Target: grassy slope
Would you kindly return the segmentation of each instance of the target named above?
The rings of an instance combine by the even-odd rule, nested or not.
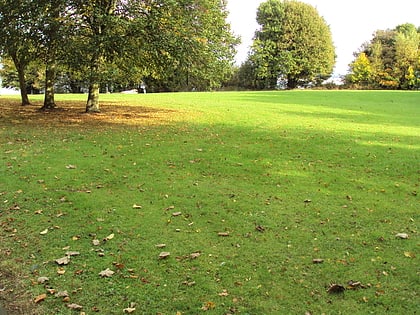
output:
[[[29,285],[39,275],[50,277],[49,287],[68,291],[72,302],[83,305],[87,314],[95,307],[105,314],[119,314],[132,302],[137,302],[136,313],[197,314],[208,308],[207,314],[238,313],[242,314],[319,313],[409,313],[415,311],[418,289],[418,261],[413,257],[417,244],[419,164],[419,93],[381,92],[296,92],[196,93],[129,95],[103,95],[103,101],[180,111],[164,124],[141,126],[105,123],[102,130],[85,126],[38,129],[17,125],[2,126],[1,155],[4,179],[0,184],[1,199],[0,218],[5,236],[0,247],[12,251],[3,264],[18,262],[29,277],[28,284],[34,296],[45,292],[44,285]],[[368,288],[335,295],[326,294],[326,287],[331,283],[346,284],[348,280],[361,281]],[[66,273],[59,277],[54,259],[62,257],[67,246],[82,253],[65,267]],[[49,296],[43,305],[54,314],[70,314],[62,300]],[[117,272],[112,278],[102,279],[97,274],[108,267]],[[116,237],[93,247],[92,238],[101,240],[112,232]],[[157,260],[161,250],[169,251],[171,255],[167,260]],[[396,239],[394,235],[400,232],[409,233],[409,240]],[[312,258],[323,258],[325,263],[313,265]],[[188,255],[198,251],[202,255],[194,260]],[[158,243],[166,243],[166,249],[154,248]],[[219,237],[218,232],[229,232],[229,237]],[[38,235],[45,227],[50,229],[46,235]],[[104,251],[105,257],[98,257],[98,248]],[[133,204],[143,205],[141,209],[133,209]],[[174,217],[171,213],[180,211],[182,215]],[[72,100],[78,96],[61,96]],[[17,204],[21,210],[11,210]],[[41,209],[42,215],[33,214]]]

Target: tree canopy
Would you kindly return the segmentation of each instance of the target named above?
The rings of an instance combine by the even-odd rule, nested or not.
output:
[[[324,19],[320,16],[315,8],[310,5],[298,1],[286,0],[268,0],[259,6],[257,14],[257,21],[261,27],[256,32],[250,57],[250,61],[254,64],[257,76],[261,83],[263,88],[273,88],[277,86],[279,81],[283,81],[287,87],[291,89],[322,81],[328,78],[332,73],[335,61],[335,51],[330,30]]]
[[[54,107],[54,84],[56,80],[67,81],[70,88],[83,85],[89,90],[86,110],[95,112],[99,110],[98,95],[101,87],[117,87],[138,86],[143,80],[154,84],[158,83],[165,88],[170,90],[193,89],[207,90],[220,86],[232,70],[233,60],[238,39],[234,37],[226,20],[227,15],[226,0],[95,0],[91,1],[73,0],[36,1],[30,0],[0,0],[0,48],[2,58],[11,58],[20,74],[22,91],[26,91],[25,74],[30,64],[37,64],[45,69],[45,95],[44,108]]]
[[[346,79],[351,83],[356,84],[362,87],[389,89],[418,89],[420,86],[420,28],[416,28],[413,24],[407,23],[398,26],[394,29],[378,30],[374,33],[371,41],[363,44],[359,51],[355,55],[355,59],[350,65],[350,72]],[[364,66],[364,75],[362,72],[361,65],[361,60],[363,60]],[[364,80],[359,80],[360,76],[364,76]]]

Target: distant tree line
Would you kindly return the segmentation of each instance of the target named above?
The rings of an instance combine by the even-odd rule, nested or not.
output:
[[[112,92],[136,88],[146,84],[149,91],[200,91],[222,88],[246,89],[255,90],[283,88],[293,89],[319,86],[332,75],[336,57],[330,29],[326,22],[310,4],[292,0],[267,0],[258,7],[256,19],[259,25],[247,59],[241,66],[234,68],[235,47],[240,41],[232,33],[227,18],[226,0],[41,0],[0,0],[0,56],[3,67],[0,71],[5,86],[20,88],[23,105],[29,104],[28,93],[44,93],[43,109],[55,108],[54,94],[58,92],[87,93],[86,112],[99,112],[99,92]],[[349,72],[344,79],[347,88],[420,89],[420,29],[411,24],[403,24],[394,29],[377,31],[370,42],[363,44],[350,65]]]
[[[407,23],[398,26],[393,29],[379,30],[374,33],[371,41],[364,43],[360,49],[355,55],[355,59],[350,65],[350,71],[346,78],[347,83],[356,87],[365,88],[392,89],[398,89],[407,90],[420,88],[420,27],[418,28],[412,24]]]
[[[228,14],[225,0],[90,0],[0,0],[0,50],[3,84],[7,86],[19,86],[23,105],[29,104],[28,94],[43,91],[45,95],[43,109],[55,108],[54,94],[56,91],[65,92],[87,92],[88,96],[86,111],[91,112],[99,111],[99,91],[116,91],[127,88],[135,88],[145,81],[149,89],[169,91],[186,90],[207,90],[219,87],[231,76],[235,47],[239,40],[232,33],[226,19]]]

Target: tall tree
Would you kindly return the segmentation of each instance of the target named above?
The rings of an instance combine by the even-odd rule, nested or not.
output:
[[[86,112],[99,112],[99,92],[101,80],[101,75],[104,70],[105,64],[109,57],[117,52],[120,47],[125,34],[120,32],[121,21],[117,13],[118,0],[94,0],[90,1],[76,0],[71,1],[73,14],[75,21],[75,31],[78,37],[74,43],[75,61],[79,63],[78,68],[84,69],[87,79],[89,87],[88,97],[86,107]]]
[[[256,65],[259,78],[265,81],[265,88],[274,88],[279,80],[285,80],[288,88],[292,89],[302,85],[319,82],[328,78],[332,73],[335,61],[335,51],[330,30],[324,19],[320,16],[315,8],[310,5],[298,1],[288,0],[268,0],[260,5],[257,12],[257,21],[262,28],[256,32],[251,54],[251,58]]]
[[[42,55],[45,65],[45,82],[44,103],[42,109],[46,110],[51,109],[56,107],[55,101],[54,88],[56,78],[58,58],[61,48],[66,41],[66,35],[64,31],[64,26],[66,23],[64,16],[66,13],[66,0],[39,0],[37,2],[40,12],[38,16],[38,22],[39,42],[42,43]]]
[[[29,105],[30,103],[27,92],[25,73],[28,66],[31,62],[37,58],[36,40],[34,42],[33,33],[37,30],[33,22],[36,9],[33,5],[33,1],[25,0],[0,0],[0,51],[1,55],[10,57],[12,59],[17,71],[21,96],[21,105]]]

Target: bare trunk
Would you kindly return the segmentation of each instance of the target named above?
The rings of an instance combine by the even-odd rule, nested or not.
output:
[[[29,100],[26,86],[25,71],[25,65],[19,61],[16,55],[11,57],[17,70],[18,74],[19,81],[19,85],[21,97],[21,105],[23,106],[30,105],[30,101]]]
[[[86,106],[86,111],[87,113],[91,113],[100,112],[99,103],[99,84],[97,83],[91,83],[89,87],[89,91],[88,98]]]
[[[26,82],[25,77],[24,70],[21,69],[21,70],[18,69],[19,84],[21,97],[21,105],[23,106],[30,105],[30,101],[29,100],[26,86]]]
[[[52,109],[56,107],[54,96],[54,89],[55,77],[56,73],[54,64],[47,65],[46,74],[45,89],[44,100],[44,104],[42,108],[41,109],[45,110]]]
[[[298,84],[298,80],[296,78],[289,75],[288,77],[287,84],[287,89],[289,89],[289,90],[297,88]]]

